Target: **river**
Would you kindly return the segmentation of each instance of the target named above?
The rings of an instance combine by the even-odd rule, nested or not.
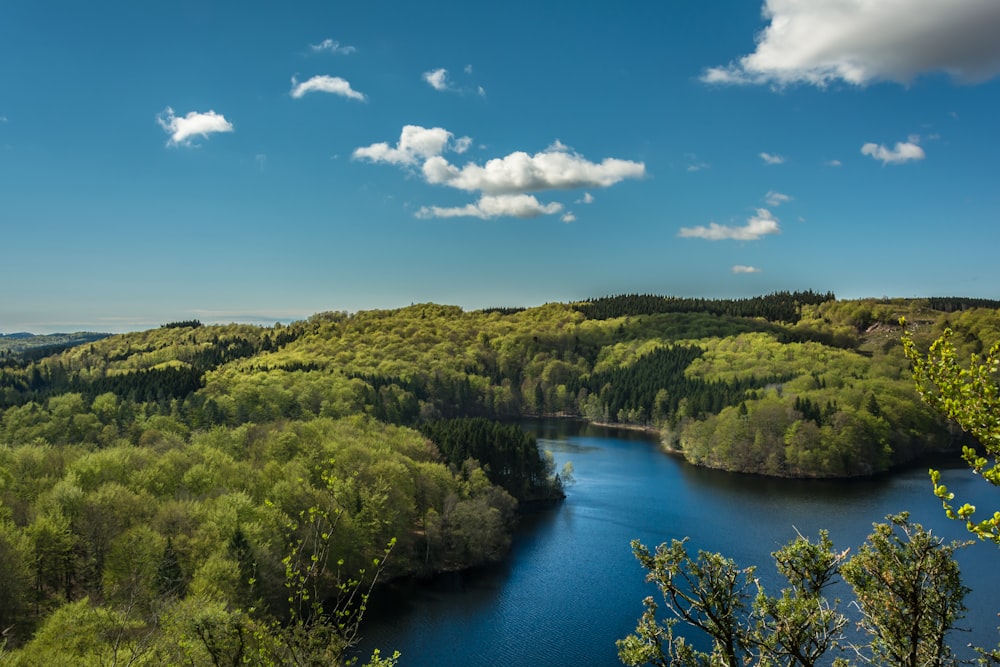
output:
[[[645,596],[655,593],[631,552],[630,540],[637,538],[649,546],[688,536],[690,550],[719,551],[742,566],[755,565],[767,591],[777,594],[781,585],[769,555],[799,533],[814,539],[820,529],[827,528],[836,548],[856,550],[876,523],[892,512],[910,511],[911,519],[947,539],[968,539],[964,526],[945,519],[923,467],[864,480],[836,481],[781,480],[720,472],[691,466],[676,456],[665,454],[647,434],[561,421],[525,423],[539,437],[539,448],[552,451],[559,469],[565,461],[573,462],[575,480],[562,504],[523,516],[509,558],[501,565],[381,592],[371,607],[363,632],[362,655],[369,655],[373,647],[401,651],[400,667],[592,665],[620,665],[614,641],[633,631]],[[974,590],[965,600],[970,610],[960,626],[972,629],[953,637],[952,645],[997,646],[997,613],[1000,609],[1000,548],[980,542],[958,553],[964,583]],[[943,469],[943,480],[957,497],[985,508],[1000,505],[1000,494],[962,467]],[[837,595],[849,600],[850,592],[843,583]]]

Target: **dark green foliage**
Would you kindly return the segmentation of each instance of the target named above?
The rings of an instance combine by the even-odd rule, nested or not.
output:
[[[168,537],[161,560],[157,568],[156,587],[159,595],[170,597],[183,597],[186,584],[177,553],[173,545],[172,538]]]
[[[580,384],[591,393],[598,396],[607,413],[607,421],[644,424],[652,422],[675,421],[682,402],[687,416],[697,418],[717,413],[725,407],[739,403],[753,390],[786,379],[777,376],[751,377],[725,382],[710,382],[685,376],[685,371],[692,361],[702,355],[703,349],[691,346],[671,346],[659,348],[640,357],[631,364],[591,375],[582,379]]]
[[[166,329],[189,328],[197,328],[203,326],[199,320],[193,320],[181,321],[168,323],[161,325],[161,328]]]
[[[948,313],[976,308],[1000,309],[1000,300],[962,297],[932,297],[927,299],[928,305],[931,309]]]
[[[578,309],[592,319],[608,319],[625,316],[646,315],[658,313],[699,312],[739,317],[762,318],[774,322],[798,322],[801,306],[807,304],[814,305],[835,299],[834,293],[821,294],[808,290],[803,292],[778,292],[763,296],[736,300],[688,298],[632,294],[591,299],[575,305]]]
[[[469,458],[479,462],[491,482],[503,488],[520,501],[549,497],[562,492],[554,483],[551,471],[539,453],[535,437],[525,433],[518,425],[502,423],[483,418],[457,418],[436,420],[423,423],[419,426],[421,432],[437,445],[446,462],[457,468]]]
[[[106,376],[87,383],[77,381],[70,383],[70,390],[85,392],[91,397],[108,392],[113,393],[120,397],[139,402],[155,402],[186,397],[203,387],[203,370],[191,367],[165,367],[167,368],[143,370],[125,374]]]

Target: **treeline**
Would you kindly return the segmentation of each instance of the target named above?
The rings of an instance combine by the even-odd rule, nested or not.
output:
[[[1000,300],[980,298],[952,297],[932,297],[927,299],[928,307],[934,310],[948,313],[978,308],[993,309],[1000,309]]]
[[[191,320],[172,322],[161,325],[161,328],[167,329],[186,328],[197,328],[203,326],[200,320],[194,319]]]
[[[797,292],[777,292],[762,296],[740,299],[710,299],[631,294],[590,299],[574,305],[590,319],[604,319],[661,313],[698,312],[736,317],[763,318],[768,321],[793,323],[798,321],[802,305],[815,305],[836,299],[832,292],[819,293],[809,290]]]

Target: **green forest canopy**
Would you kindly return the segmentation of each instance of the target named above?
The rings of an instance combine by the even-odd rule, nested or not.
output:
[[[263,647],[271,623],[304,620],[286,605],[290,553],[312,553],[327,566],[313,583],[332,596],[363,569],[363,586],[373,578],[456,569],[504,557],[517,502],[560,496],[559,482],[534,441],[494,420],[533,415],[561,415],[659,430],[665,444],[696,464],[772,475],[816,477],[871,474],[953,444],[957,435],[918,399],[899,340],[901,315],[918,346],[950,327],[961,353],[981,351],[1000,339],[1000,303],[957,299],[837,301],[832,295],[801,291],[732,302],[630,295],[525,309],[501,308],[467,312],[452,306],[421,304],[395,310],[322,313],[287,326],[203,325],[195,320],[58,347],[5,350],[0,356],[0,554],[8,565],[0,576],[0,622],[11,648],[44,640],[53,656],[74,654],[80,663],[107,661],[111,628],[126,629],[130,650],[155,660],[202,661],[211,655],[251,650],[233,638],[255,633]],[[55,626],[67,620],[105,632],[56,640]],[[26,665],[37,647],[13,654]],[[316,516],[327,517],[328,527],[316,533]]]

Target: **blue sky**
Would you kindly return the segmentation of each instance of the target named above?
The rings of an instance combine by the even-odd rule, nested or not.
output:
[[[465,307],[522,306],[631,292],[722,298],[810,288],[846,298],[937,295],[1000,298],[1000,39],[1000,4],[993,0],[769,0],[761,2],[674,0],[641,3],[473,2],[49,2],[6,0],[0,14],[0,332],[127,331],[194,317],[206,322],[294,320],[321,311],[400,307],[425,300]]]

